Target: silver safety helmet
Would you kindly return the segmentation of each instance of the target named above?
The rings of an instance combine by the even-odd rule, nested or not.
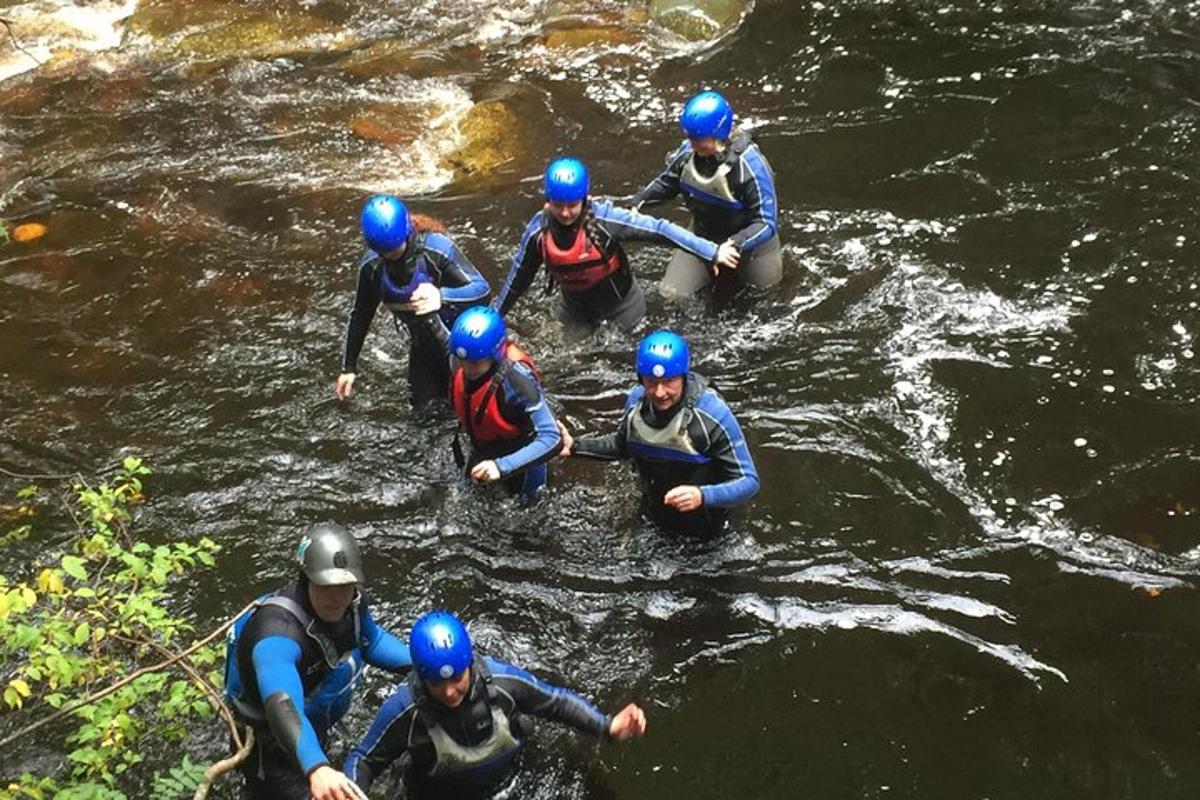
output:
[[[332,523],[322,523],[310,527],[302,537],[297,550],[297,559],[304,574],[312,584],[321,586],[362,583],[364,579],[362,556],[356,541],[345,527]]]

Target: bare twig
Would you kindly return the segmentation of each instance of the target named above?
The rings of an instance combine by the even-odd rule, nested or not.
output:
[[[13,21],[4,18],[0,18],[0,24],[4,25],[15,47],[30,58],[39,66],[44,63],[23,47],[19,42],[13,32]]]
[[[205,800],[213,782],[220,776],[232,770],[242,763],[248,756],[254,744],[254,729],[250,726],[246,726],[245,736],[241,746],[235,754],[211,765],[206,769],[204,777],[199,784],[193,796],[193,800]]]
[[[177,663],[224,633],[241,614],[253,607],[256,601],[252,601],[203,638],[171,657],[156,664],[141,668],[122,679],[101,690],[94,692],[77,702],[64,707],[0,740],[0,751],[17,740],[50,723],[85,706],[90,705],[128,685],[144,675],[159,672]]]
[[[207,681],[188,664],[185,659],[174,665],[184,671],[192,681],[203,693],[215,712],[225,721],[236,749],[240,749],[243,742],[235,720],[230,709],[223,699]],[[174,651],[156,642],[129,638],[118,634],[112,637],[135,646],[149,646],[165,656],[171,657],[177,655]]]
[[[13,471],[0,467],[0,473],[14,478],[27,480],[44,479],[48,479],[63,480],[76,477],[74,473],[70,474],[52,474],[22,473]]]

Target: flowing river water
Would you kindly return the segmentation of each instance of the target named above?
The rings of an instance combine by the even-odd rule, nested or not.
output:
[[[1200,627],[1196,622],[1200,553],[1197,189],[1200,159],[1200,3],[1142,0],[947,2],[864,0],[697,2],[709,14],[669,18],[658,0],[483,0],[127,3],[0,2],[27,54],[4,42],[0,70],[0,218],[48,226],[39,240],[0,244],[0,465],[33,472],[95,469],[127,452],[145,455],[155,470],[140,524],[155,537],[211,537],[223,545],[219,569],[177,593],[203,628],[287,579],[298,528],[314,520],[344,521],[363,541],[378,617],[400,630],[431,604],[459,610],[481,647],[588,693],[608,709],[635,699],[649,710],[650,732],[640,743],[602,748],[548,725],[538,730],[516,796],[599,798],[1185,798],[1200,793]],[[413,415],[402,383],[406,344],[381,314],[369,338],[354,399],[338,404],[332,388],[360,250],[356,212],[369,191],[394,191],[440,219],[497,289],[525,222],[538,206],[541,168],[562,151],[586,158],[599,193],[629,195],[652,177],[680,136],[674,120],[684,99],[703,85],[724,90],[777,171],[786,280],[768,296],[668,305],[651,290],[648,323],[678,328],[739,416],[764,481],[762,491],[727,536],[681,541],[635,520],[636,487],[627,467],[570,462],[554,468],[552,495],[534,508],[460,486],[453,474],[450,419]],[[611,428],[630,384],[635,333],[566,339],[547,299],[530,292],[509,320],[536,357],[566,421],[585,432]],[[387,676],[372,674],[338,741],[355,742],[388,690]],[[634,268],[652,289],[669,253],[637,247]],[[0,572],[54,543],[35,539],[0,550]],[[19,769],[53,764],[53,755],[31,746],[3,756]],[[214,726],[189,746],[210,755],[221,734]]]

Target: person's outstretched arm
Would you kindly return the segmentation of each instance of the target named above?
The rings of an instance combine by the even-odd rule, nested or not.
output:
[[[691,153],[691,147],[689,142],[685,140],[680,147],[668,157],[665,169],[645,187],[633,197],[632,203],[635,208],[660,204],[677,196],[680,190],[680,177],[683,167]]]
[[[540,244],[540,236],[546,224],[544,211],[538,211],[527,225],[522,235],[512,261],[508,275],[494,303],[501,315],[506,316],[516,302],[531,285],[542,263],[542,254]]]
[[[331,767],[314,730],[304,711],[303,685],[297,667],[301,654],[299,644],[286,636],[268,636],[255,644],[251,654],[256,679],[270,731],[285,752],[291,756],[308,779],[311,796],[317,800],[335,800],[354,795],[346,776]]]
[[[614,431],[610,434],[599,436],[583,436],[574,439],[570,454],[599,460],[614,461],[629,458],[626,436],[629,414],[636,413],[635,406],[644,394],[644,389],[639,385],[634,388],[627,397],[624,411]]]
[[[408,645],[378,625],[369,610],[363,613],[361,634],[364,659],[370,664],[394,672],[411,667],[412,661]]]
[[[717,257],[718,245],[666,220],[617,207],[607,200],[592,200],[591,206],[599,223],[610,236],[619,241],[641,241],[677,247],[693,254],[706,263],[713,263]]]
[[[343,766],[344,773],[364,791],[368,791],[371,785],[392,763],[406,754],[416,709],[408,686],[402,683],[381,708],[363,740],[351,750]]]

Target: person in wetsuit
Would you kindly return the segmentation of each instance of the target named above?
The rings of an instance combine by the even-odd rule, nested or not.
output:
[[[331,728],[348,710],[354,685],[367,663],[396,673],[412,665],[408,646],[376,624],[359,590],[364,578],[361,553],[352,535],[341,525],[319,524],[306,531],[299,544],[300,575],[290,583],[259,601],[232,625],[227,648],[225,695],[238,716],[255,730],[254,748],[240,766],[249,796],[258,800],[350,800],[361,796],[353,782],[331,766],[325,750]]]
[[[667,529],[690,533],[711,533],[726,527],[731,507],[745,503],[759,491],[759,477],[738,422],[720,394],[702,376],[690,370],[690,353],[686,340],[669,330],[659,330],[645,337],[638,346],[636,365],[639,384],[630,391],[617,431],[605,436],[573,438],[564,428],[563,456],[576,455],[605,460],[632,459],[644,485],[643,513]]]
[[[782,255],[778,232],[778,205],[773,171],[748,133],[733,129],[733,110],[723,96],[708,90],[689,99],[679,120],[687,140],[668,158],[665,170],[633,198],[638,209],[663,203],[681,193],[693,216],[693,233],[716,242],[733,243],[742,257],[735,270],[713,271],[708,263],[681,249],[674,252],[660,285],[664,296],[687,296],[715,281],[731,280],[761,288],[777,284],[782,278]]]
[[[409,639],[415,670],[384,704],[363,741],[354,748],[344,764],[344,772],[365,791],[394,762],[401,770],[411,798],[467,799],[488,797],[507,784],[528,734],[530,716],[557,721],[601,739],[615,741],[641,736],[646,730],[645,714],[633,703],[609,717],[572,691],[545,683],[528,672],[500,660],[475,654],[467,631],[457,617],[446,611],[431,611],[417,620]]]
[[[369,249],[359,261],[357,288],[346,331],[340,372],[334,389],[339,400],[349,398],[355,381],[359,354],[378,306],[382,303],[391,311],[397,324],[403,323],[410,334],[408,377],[413,404],[419,406],[446,395],[450,373],[436,329],[447,331],[463,308],[487,300],[489,284],[444,232],[418,229],[403,202],[391,195],[377,195],[367,201],[361,215],[361,228]]]
[[[504,316],[531,285],[540,266],[545,265],[550,277],[562,292],[561,317],[571,328],[589,330],[606,321],[629,330],[646,315],[645,297],[630,267],[622,241],[644,241],[680,247],[701,263],[735,267],[739,255],[731,244],[719,246],[669,222],[615,206],[608,200],[589,198],[589,178],[585,165],[575,158],[561,158],[551,162],[544,175],[545,206],[532,217],[522,235],[508,275],[494,304]]]
[[[465,310],[456,321],[448,342],[453,372],[451,379],[451,400],[461,427],[470,439],[472,451],[462,464],[471,478],[482,483],[504,480],[510,491],[528,500],[535,499],[547,482],[547,464],[559,451],[561,440],[556,420],[541,387],[535,366],[529,356],[508,339],[504,320],[494,308],[478,306]]]

